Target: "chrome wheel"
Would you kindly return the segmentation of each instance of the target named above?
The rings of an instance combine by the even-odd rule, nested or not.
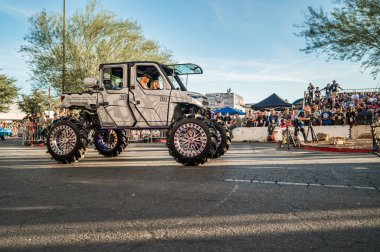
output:
[[[97,135],[97,139],[94,140],[97,141],[97,142],[99,146],[102,150],[107,150],[114,149],[116,146],[118,142],[118,137],[116,131],[112,130],[109,131],[109,132],[105,130],[106,131],[102,131]]]
[[[60,155],[66,155],[72,152],[74,149],[76,145],[77,141],[77,136],[74,130],[74,129],[67,125],[59,125],[58,127],[54,128],[50,135],[50,146],[53,151],[57,154]]]
[[[204,150],[207,144],[207,135],[204,129],[200,126],[194,123],[185,123],[179,127],[175,132],[174,137],[174,144],[177,151],[182,155],[188,157],[193,157],[201,154]]]

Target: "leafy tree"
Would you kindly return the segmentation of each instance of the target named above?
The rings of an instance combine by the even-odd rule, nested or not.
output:
[[[336,0],[337,6],[329,14],[324,12],[322,8],[316,9],[308,6],[308,11],[305,15],[305,21],[297,27],[304,29],[295,35],[305,37],[306,41],[306,47],[300,50],[309,53],[313,52],[327,54],[329,59],[346,60],[357,62],[361,62],[363,68],[370,70],[374,78],[379,74],[380,70],[380,2],[377,0]]]
[[[143,36],[141,27],[135,22],[127,20],[119,20],[115,18],[115,14],[108,11],[100,10],[96,1],[90,1],[86,7],[85,12],[78,11],[70,18],[67,21],[65,50],[66,56],[65,92],[77,92],[83,90],[83,79],[86,77],[98,78],[98,67],[100,63],[129,61],[140,60],[148,60],[157,61],[165,63],[170,62],[172,57],[170,51],[161,48],[158,42],[147,39]],[[29,18],[30,28],[28,33],[25,37],[26,45],[23,45],[20,50],[28,59],[27,61],[33,74],[33,78],[36,82],[38,87],[46,87],[50,84],[57,93],[61,93],[63,61],[62,34],[63,21],[62,16],[49,14],[44,10]]]
[[[20,110],[28,114],[35,115],[37,114],[35,113],[42,113],[47,110],[48,110],[49,106],[49,98],[47,94],[44,91],[36,89],[33,89],[31,94],[29,95],[21,95],[21,99],[18,103]]]
[[[12,104],[17,95],[19,89],[18,88],[15,84],[16,80],[14,78],[10,77],[9,77],[5,74],[0,74],[0,112],[7,112],[9,108],[9,105]]]

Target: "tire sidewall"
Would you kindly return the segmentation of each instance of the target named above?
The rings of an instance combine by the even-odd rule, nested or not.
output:
[[[169,137],[168,141],[169,141],[170,146],[169,148],[173,151],[175,155],[179,157],[183,160],[187,162],[191,163],[206,156],[209,151],[210,151],[211,145],[211,134],[207,125],[201,120],[193,118],[186,118],[176,123],[175,123],[171,131],[173,132]],[[189,124],[187,123],[192,123],[196,124],[202,128],[203,129],[205,133],[207,138],[207,142],[205,147],[202,152],[195,156],[191,157],[185,156],[180,153],[177,149],[175,145],[175,141],[174,137],[176,132],[178,128],[185,124]]]
[[[47,147],[50,154],[56,158],[61,159],[66,159],[72,157],[76,152],[78,150],[81,143],[81,136],[80,131],[76,125],[76,124],[68,120],[60,120],[53,124],[48,133],[47,142]],[[74,147],[71,152],[65,155],[61,155],[55,152],[51,146],[51,140],[52,134],[57,127],[64,125],[68,126],[73,129],[74,132],[76,136],[76,142]]]
[[[108,129],[99,129],[94,132],[93,141],[94,139],[94,144],[97,150],[102,154],[113,154],[116,150],[117,152],[120,145],[121,147],[122,143],[122,135],[120,131],[118,130],[112,130],[116,133],[117,139],[117,143],[114,148],[111,149],[107,148],[101,148],[98,141],[98,136],[102,133],[108,133],[107,130]]]

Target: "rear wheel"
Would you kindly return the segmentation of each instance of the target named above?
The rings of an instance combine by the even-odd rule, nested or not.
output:
[[[230,132],[229,132],[227,127],[224,124],[216,122],[213,122],[213,126],[214,126],[216,130],[217,140],[216,152],[214,153],[213,158],[217,158],[225,154],[229,148],[229,147],[231,144],[231,137]]]
[[[56,121],[51,127],[48,133],[47,140],[47,145],[48,151],[51,155],[57,162],[65,164],[74,162],[84,157],[87,147],[88,142],[86,130],[84,128],[82,124],[74,119],[67,118],[63,118]]]
[[[205,163],[211,158],[215,151],[216,140],[210,131],[209,126],[203,120],[203,118],[184,118],[175,122],[169,131],[167,141],[167,145],[169,149],[169,153],[174,157],[176,161],[185,165],[194,165],[194,166]]]
[[[124,131],[122,130],[116,130],[110,129],[112,130],[104,129],[99,129],[95,131],[94,136],[94,144],[99,153],[100,154],[106,157],[114,157],[118,156],[126,147],[127,145],[127,139]]]

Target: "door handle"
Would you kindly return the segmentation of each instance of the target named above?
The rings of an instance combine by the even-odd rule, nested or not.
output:
[[[132,102],[135,106],[136,105],[140,104],[140,101],[131,101],[131,104]]]

